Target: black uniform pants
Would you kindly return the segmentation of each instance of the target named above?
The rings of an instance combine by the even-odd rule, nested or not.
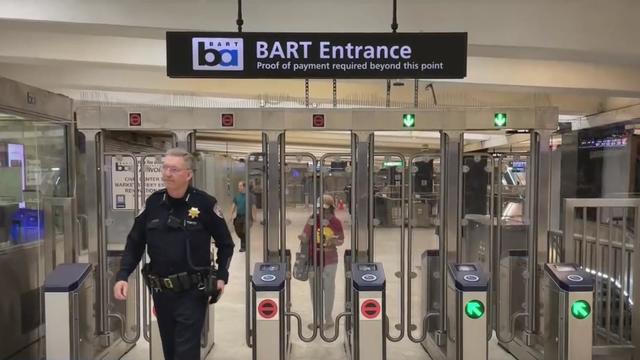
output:
[[[153,297],[157,320],[161,338],[164,356],[164,360],[200,360],[200,354],[201,334],[205,318],[208,302],[207,298],[201,291],[195,289],[177,293],[168,291],[153,293]]]
[[[236,215],[236,217],[233,221],[234,228],[236,233],[240,239],[241,241],[241,249],[246,249],[246,239],[245,226],[246,216],[244,215]]]

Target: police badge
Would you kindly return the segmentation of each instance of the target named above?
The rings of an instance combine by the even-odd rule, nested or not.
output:
[[[199,209],[195,207],[193,207],[188,210],[188,216],[192,219],[197,219],[200,213]]]

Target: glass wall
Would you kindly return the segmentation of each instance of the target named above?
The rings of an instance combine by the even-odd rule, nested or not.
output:
[[[45,218],[51,229],[47,232],[53,236],[55,245],[64,217],[69,215],[54,207],[50,214],[45,214],[47,200],[56,197],[67,197],[69,193],[66,125],[53,122],[41,121],[0,113],[0,256],[0,284],[13,284],[3,288],[3,294],[0,298],[0,348],[0,360],[20,352],[19,357],[28,358],[43,352],[43,345],[37,342],[44,335],[43,322],[43,309],[41,289],[46,272],[44,259],[49,255],[45,254],[44,240],[46,231]]]

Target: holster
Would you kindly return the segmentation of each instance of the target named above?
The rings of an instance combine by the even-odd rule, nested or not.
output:
[[[219,298],[219,291],[217,287],[217,272],[215,268],[211,267],[208,274],[206,275],[204,287],[203,291],[206,295],[210,297],[209,303],[211,304],[217,302]]]

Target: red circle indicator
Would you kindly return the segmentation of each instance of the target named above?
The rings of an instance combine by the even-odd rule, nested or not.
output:
[[[262,318],[266,319],[270,319],[274,317],[278,312],[278,307],[275,301],[274,301],[270,299],[264,299],[259,303],[258,308],[258,312]]]
[[[324,114],[314,114],[312,118],[313,120],[313,127],[325,127],[325,119]]]
[[[376,300],[372,299],[368,299],[361,304],[361,313],[364,317],[368,319],[372,319],[377,318],[380,314],[381,310],[381,306],[379,302]]]
[[[130,113],[129,116],[129,126],[141,126],[141,114],[139,113]]]
[[[233,127],[234,125],[234,115],[232,114],[222,114],[221,117],[221,122],[223,127]]]

